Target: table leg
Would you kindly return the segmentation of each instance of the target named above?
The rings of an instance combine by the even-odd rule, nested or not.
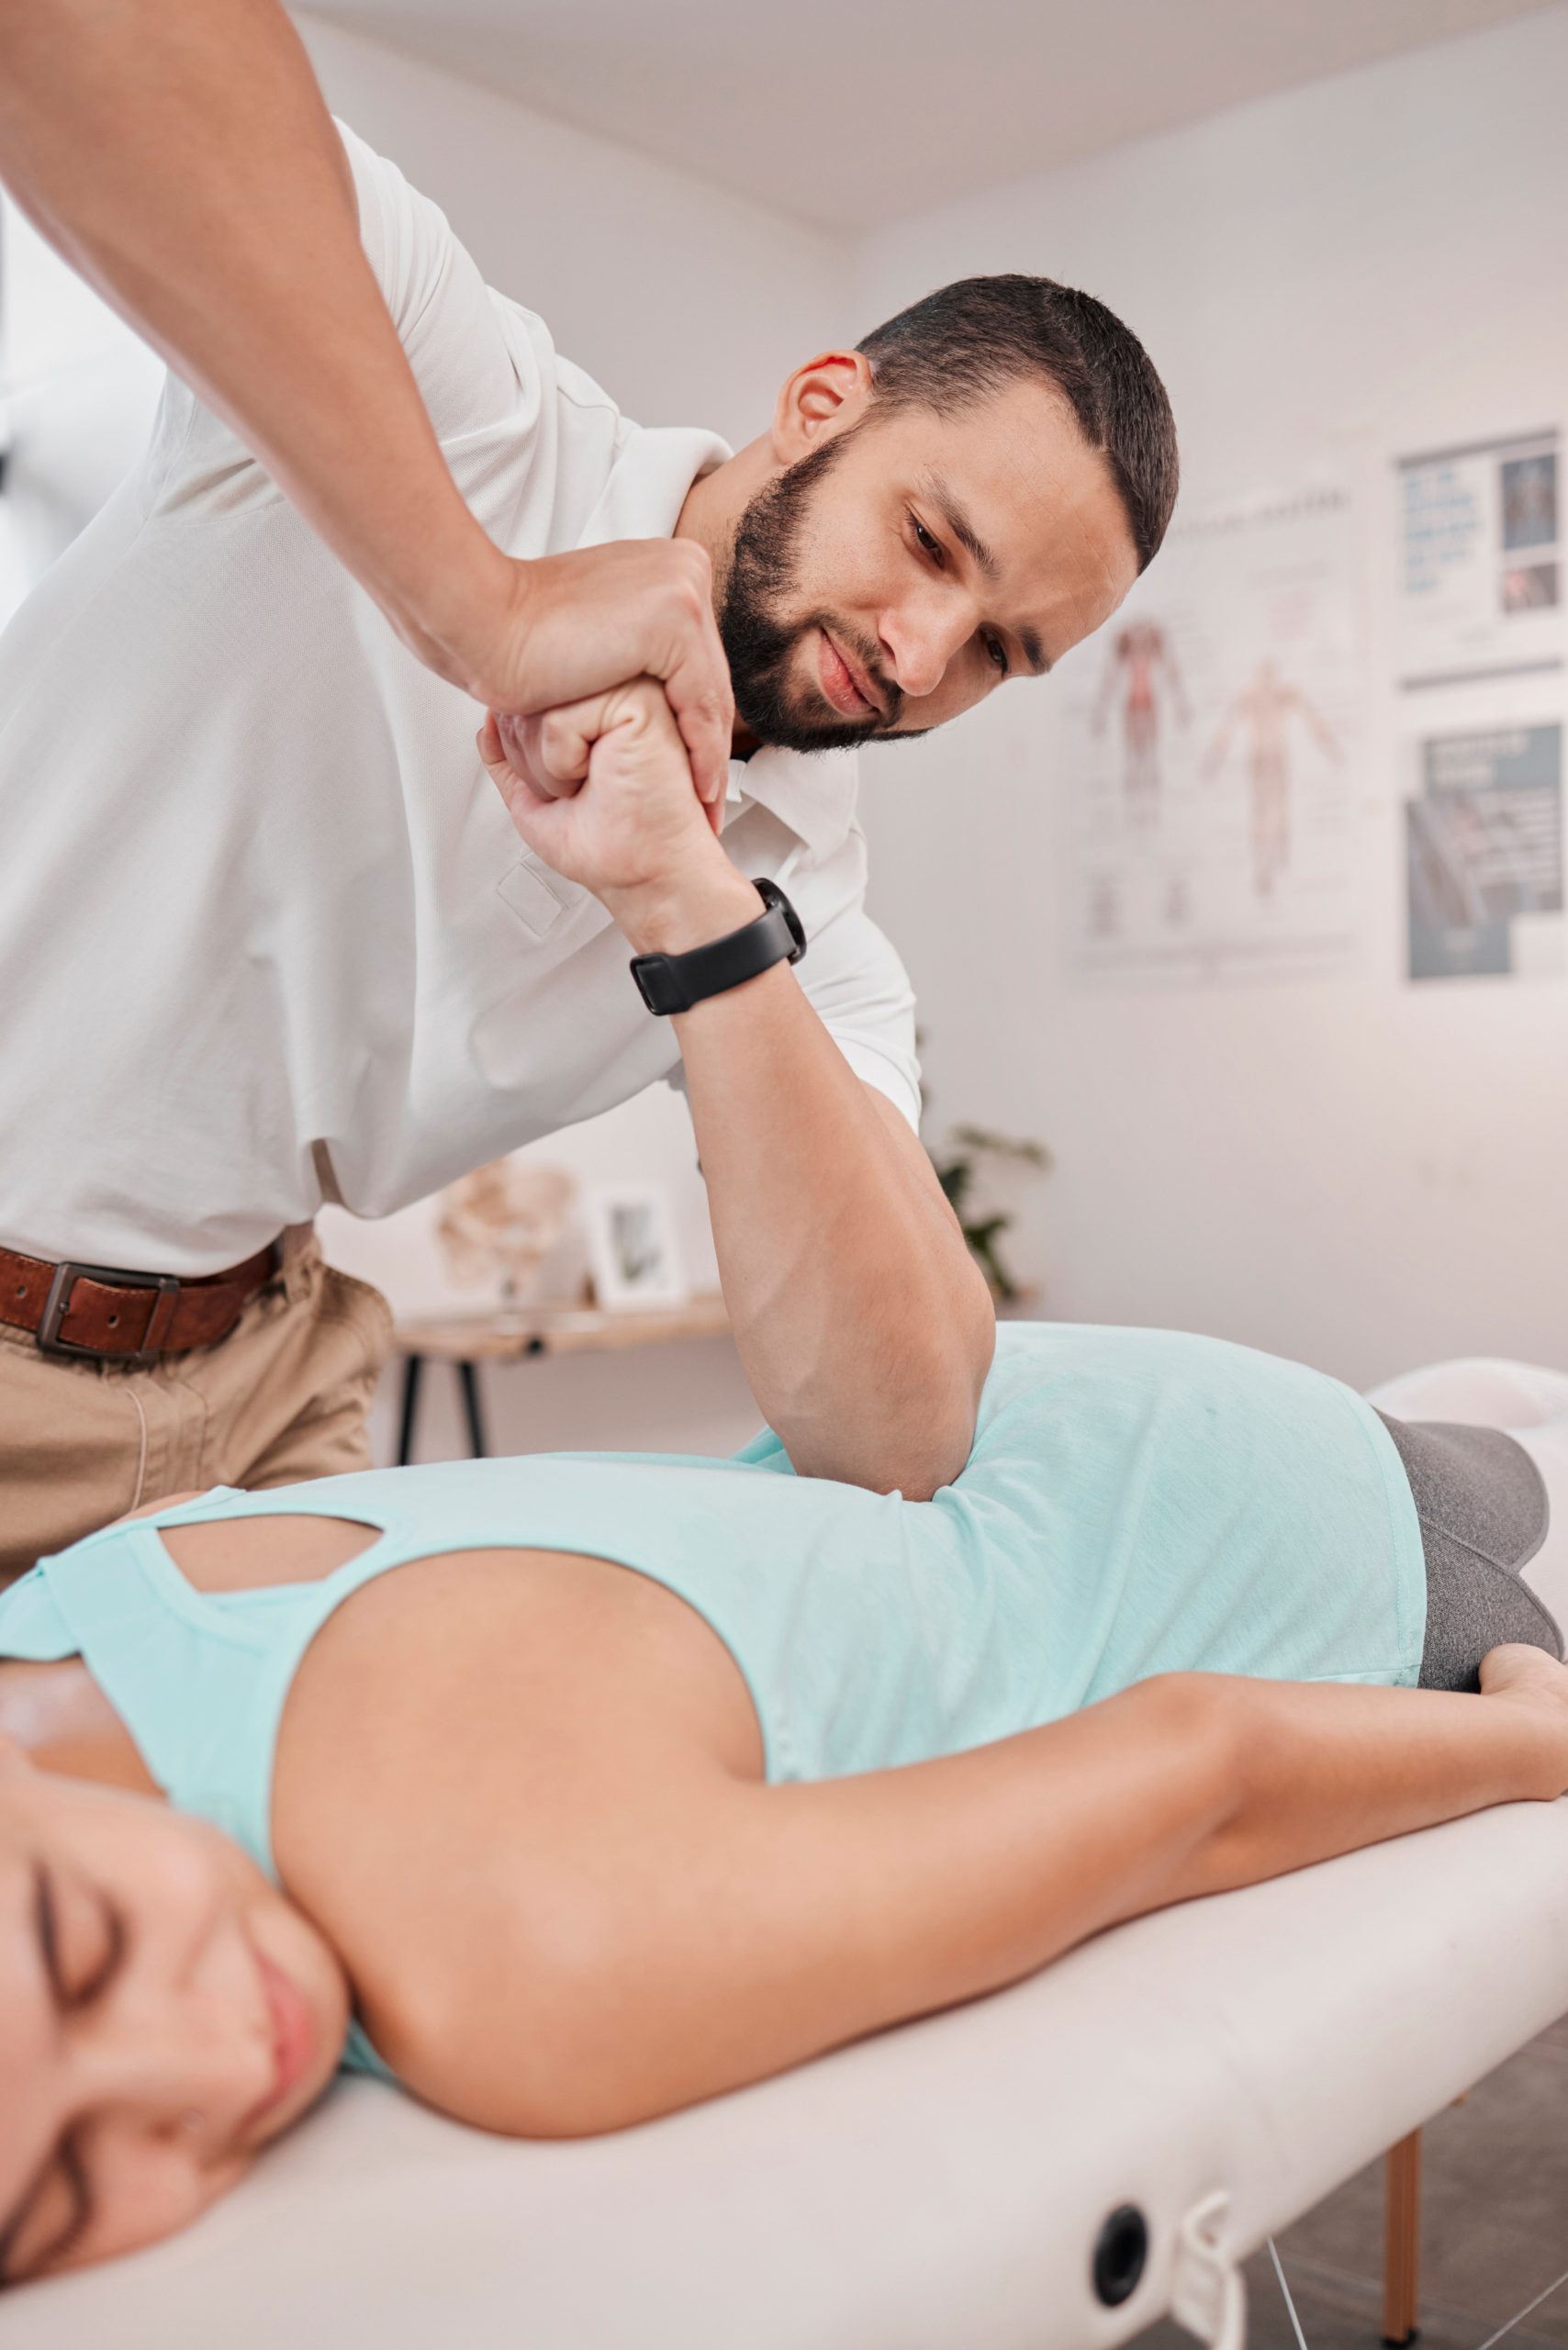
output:
[[[464,1360],[457,1364],[469,1434],[471,1456],[476,1458],[487,1458],[487,1447],[482,1419],[477,1381],[477,1366],[473,1360]]]
[[[418,1400],[424,1359],[418,1352],[405,1356],[401,1395],[398,1465],[408,1465],[411,1458]]]
[[[1383,2340],[1390,2345],[1405,2345],[1416,2339],[1418,2315],[1417,2274],[1420,2198],[1420,2131],[1410,2133],[1387,2152],[1385,2176],[1385,2228]]]

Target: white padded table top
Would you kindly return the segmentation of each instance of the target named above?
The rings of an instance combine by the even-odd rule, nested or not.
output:
[[[853,2048],[783,2079],[618,2138],[556,2145],[505,2143],[439,2121],[381,2085],[351,2081],[195,2231],[131,2260],[20,2291],[2,2308],[6,2350],[327,2350],[362,2342],[386,2350],[1058,2350],[1124,2341],[1168,2309],[1177,2222],[1215,2188],[1229,2190],[1223,2243],[1243,2255],[1568,2009],[1568,1804],[1511,1806],[1118,1929],[1015,1989]],[[1091,2286],[1092,2250],[1105,2214],[1129,2201],[1147,2215],[1153,2246],[1141,2286],[1118,2310],[1103,2307]]]

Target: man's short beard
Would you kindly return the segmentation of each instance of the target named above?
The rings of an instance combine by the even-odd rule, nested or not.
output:
[[[814,628],[828,628],[865,661],[867,651],[842,623],[824,611],[786,621],[780,615],[792,598],[800,544],[813,495],[860,425],[834,437],[767,484],[749,501],[738,523],[718,620],[739,716],[759,742],[805,753],[851,746],[887,734],[902,702],[899,688],[884,679],[887,711],[857,722],[802,713],[790,689],[790,656]]]

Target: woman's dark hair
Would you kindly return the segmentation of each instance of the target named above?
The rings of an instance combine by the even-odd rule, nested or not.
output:
[[[890,407],[918,405],[949,414],[1032,375],[1051,383],[1068,398],[1088,443],[1104,455],[1126,514],[1142,570],[1161,544],[1176,498],[1180,471],[1174,420],[1162,382],[1140,342],[1103,304],[1088,295],[1038,276],[1008,274],[956,281],[918,301],[866,336],[857,347],[871,363],[877,401]]]

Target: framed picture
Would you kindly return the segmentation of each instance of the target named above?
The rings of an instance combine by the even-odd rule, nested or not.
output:
[[[591,1187],[583,1195],[583,1211],[588,1256],[598,1304],[608,1310],[671,1306],[685,1303],[689,1293],[675,1237],[671,1204],[666,1192],[655,1185],[623,1184]]]

